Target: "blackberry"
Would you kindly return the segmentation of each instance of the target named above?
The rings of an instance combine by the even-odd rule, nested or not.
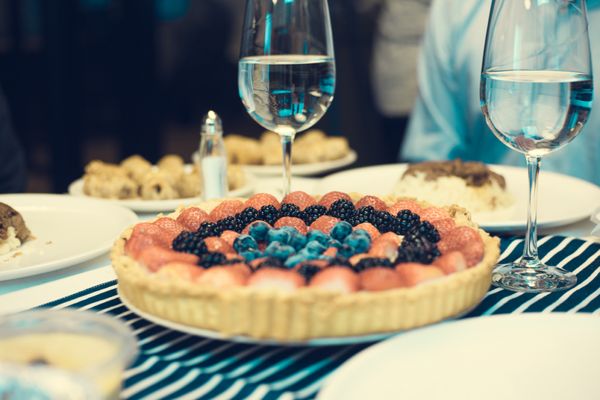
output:
[[[327,215],[337,218],[344,221],[351,221],[355,215],[356,211],[354,204],[350,201],[345,199],[339,199],[332,204],[327,211]]]
[[[395,263],[406,262],[416,262],[424,264],[430,264],[441,254],[436,244],[431,242],[424,237],[412,233],[406,236],[405,236],[398,250],[398,256]]]
[[[180,252],[190,253],[199,256],[208,252],[206,245],[203,238],[196,233],[187,231],[183,231],[173,240],[172,245],[173,250]]]
[[[413,230],[420,223],[420,219],[419,215],[414,213],[409,210],[402,210],[397,213],[393,227],[393,232],[399,235],[405,235]]]
[[[208,252],[201,256],[197,264],[204,268],[210,268],[216,265],[223,265],[227,260],[224,254],[217,252]]]
[[[242,227],[246,227],[249,224],[259,219],[259,211],[252,207],[247,207],[249,208],[246,208],[236,216],[239,222]]]
[[[307,283],[322,269],[312,264],[304,264],[300,266],[300,267],[297,271],[298,273],[304,277]]]
[[[321,216],[323,215],[327,212],[327,208],[325,206],[319,205],[313,205],[306,207],[304,211],[304,221],[306,224],[308,226]]]
[[[329,266],[341,266],[351,268],[353,268],[352,264],[348,261],[348,259],[341,257],[335,257],[329,261]]]
[[[216,223],[215,232],[216,235],[220,235],[223,231],[229,230],[237,232],[241,232],[245,225],[241,225],[239,221],[236,217],[230,216],[221,220]]]
[[[370,222],[382,233],[393,231],[397,221],[389,212],[385,211],[375,211],[372,218]]]
[[[357,209],[351,222],[352,225],[355,226],[365,222],[371,223],[374,219],[375,214],[377,211],[371,206],[361,207]]]
[[[272,257],[270,257],[258,264],[256,268],[256,270],[263,268],[278,268],[287,269],[284,265],[283,261],[279,259]]]
[[[356,272],[360,272],[367,269],[371,268],[376,267],[395,268],[393,264],[389,259],[385,258],[362,258],[353,268]]]
[[[414,227],[412,231],[418,236],[424,237],[429,241],[433,243],[437,243],[441,240],[439,233],[433,224],[427,221],[422,221],[421,223]]]
[[[218,231],[218,229],[217,225],[211,222],[203,222],[199,227],[196,233],[203,239],[207,237],[213,236],[217,236],[220,234],[216,232]]]
[[[260,208],[258,215],[258,219],[259,219],[266,222],[271,225],[273,225],[279,217],[279,214],[278,209],[271,205],[267,205]]]
[[[283,203],[280,209],[278,214],[279,214],[278,218],[287,217],[294,217],[302,219],[304,219],[304,212],[300,211],[299,207],[294,204],[288,203]]]

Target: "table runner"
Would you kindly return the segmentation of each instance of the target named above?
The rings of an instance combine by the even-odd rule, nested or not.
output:
[[[177,332],[154,324],[137,316],[121,303],[116,291],[116,281],[110,281],[40,306],[48,308],[72,308],[89,310],[114,316],[129,325],[137,335],[141,354],[124,376],[123,398],[134,399],[310,399],[315,397],[325,378],[346,360],[371,344],[314,347],[302,346],[290,347],[244,344],[208,339]],[[492,287],[479,305],[463,318],[497,314],[531,312],[585,312],[600,315],[600,244],[572,238],[546,236],[539,241],[539,253],[545,262],[562,267],[577,274],[578,284],[570,290],[556,293],[516,293]],[[503,239],[501,243],[502,261],[507,262],[515,260],[522,254],[523,239]]]

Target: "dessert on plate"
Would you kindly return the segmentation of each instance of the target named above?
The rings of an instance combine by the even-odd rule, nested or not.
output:
[[[506,189],[506,182],[503,176],[494,172],[485,164],[478,162],[465,162],[459,159],[447,161],[433,161],[410,164],[397,183],[393,191],[394,195],[405,196],[412,196],[429,202],[435,205],[444,206],[455,204],[465,208],[472,213],[480,215],[484,213],[489,217],[497,216],[499,218],[509,211],[515,200]]]
[[[0,254],[5,254],[21,246],[25,241],[31,237],[31,233],[27,227],[21,214],[9,205],[0,202]]]
[[[282,149],[279,136],[275,132],[265,131],[258,140],[235,134],[227,135],[224,139],[229,163],[245,165],[278,165],[282,163]],[[292,160],[294,164],[307,164],[342,159],[350,153],[348,142],[344,137],[332,137],[319,130],[313,129],[298,136],[294,143],[294,150],[292,154]]]
[[[130,156],[119,164],[113,164],[95,160],[89,163],[85,168],[85,174],[83,178],[83,192],[89,196],[102,198],[117,199],[168,200],[173,199],[198,197],[201,193],[201,175],[197,166],[186,165],[180,156],[171,154],[164,156],[154,167],[149,161],[138,155]],[[245,176],[242,170],[236,166],[229,166],[228,171],[229,190],[234,190],[241,187],[245,184]]]
[[[123,233],[113,247],[111,258],[118,280],[120,294],[128,303],[145,312],[164,319],[217,332],[225,336],[245,335],[253,338],[298,341],[315,338],[366,335],[407,329],[438,321],[465,312],[478,303],[489,287],[492,269],[499,255],[498,239],[491,237],[471,222],[468,213],[458,207],[439,208],[410,199],[352,195],[335,191],[316,198],[303,192],[292,192],[281,201],[268,194],[256,194],[250,198],[205,202],[193,207],[181,208],[171,215],[138,224]]]

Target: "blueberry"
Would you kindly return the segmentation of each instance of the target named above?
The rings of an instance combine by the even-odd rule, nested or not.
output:
[[[344,244],[338,251],[338,255],[342,256],[344,258],[349,258],[358,253],[355,250],[353,247],[347,244]]]
[[[293,235],[289,243],[292,246],[297,250],[304,248],[307,242],[307,237],[299,233],[298,233],[294,235]]]
[[[234,241],[233,246],[237,253],[241,253],[248,250],[254,249],[258,249],[258,245],[254,237],[245,234],[237,237]]]
[[[335,239],[330,239],[328,243],[327,242],[327,247],[334,247],[339,249],[340,247],[341,249],[342,244],[341,242]]]
[[[289,232],[290,236],[295,236],[293,235],[299,234],[299,231],[295,228],[291,226],[283,226],[278,229],[281,231]]]
[[[308,252],[315,254],[319,254],[323,253],[326,249],[326,247],[322,244],[317,241],[311,241],[309,242],[308,242],[305,248]]]
[[[259,221],[252,224],[249,229],[249,235],[253,237],[256,241],[264,241],[266,238],[270,228],[268,224]]]
[[[240,256],[244,258],[247,262],[260,258],[264,256],[263,253],[257,250],[252,249],[240,253]]]
[[[296,265],[307,260],[308,259],[304,256],[300,254],[296,254],[291,256],[285,261],[284,265],[289,268],[293,268]]]
[[[356,235],[364,236],[366,238],[370,241],[371,241],[371,237],[369,233],[366,230],[362,229],[358,229],[353,231],[353,234]]]
[[[309,242],[314,241],[321,243],[322,245],[326,245],[330,239],[328,235],[321,231],[317,230],[313,230],[308,233],[307,238]]]
[[[280,259],[280,260],[284,260],[291,256],[295,254],[295,249],[291,246],[282,244],[278,242],[271,242],[265,250],[265,255]]]
[[[275,242],[279,242],[283,244],[288,244],[291,238],[291,235],[288,231],[280,229],[270,229],[267,234],[267,241],[270,243]]]
[[[366,252],[369,248],[371,243],[370,239],[361,234],[351,233],[344,241],[344,245],[347,245],[353,248],[355,254]]]
[[[332,229],[330,233],[331,237],[337,240],[342,240],[349,235],[352,231],[352,225],[349,223],[345,221],[341,221],[336,224]]]
[[[314,252],[312,252],[306,248],[305,248],[301,250],[296,254],[302,256],[306,261],[311,260],[317,259],[319,256],[319,254]]]

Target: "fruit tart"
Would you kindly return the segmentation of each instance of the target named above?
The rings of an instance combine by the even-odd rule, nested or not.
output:
[[[119,291],[126,301],[144,312],[178,323],[213,331],[225,336],[242,335],[257,339],[271,339],[290,342],[322,338],[366,335],[410,329],[464,313],[479,302],[489,288],[492,269],[499,256],[499,239],[491,237],[471,222],[467,212],[457,207],[438,208],[409,198],[381,198],[336,192],[314,197],[303,192],[292,192],[280,201],[269,194],[257,194],[249,198],[206,202],[179,210],[150,222],[142,222],[125,231],[115,243],[111,256],[118,279]]]

